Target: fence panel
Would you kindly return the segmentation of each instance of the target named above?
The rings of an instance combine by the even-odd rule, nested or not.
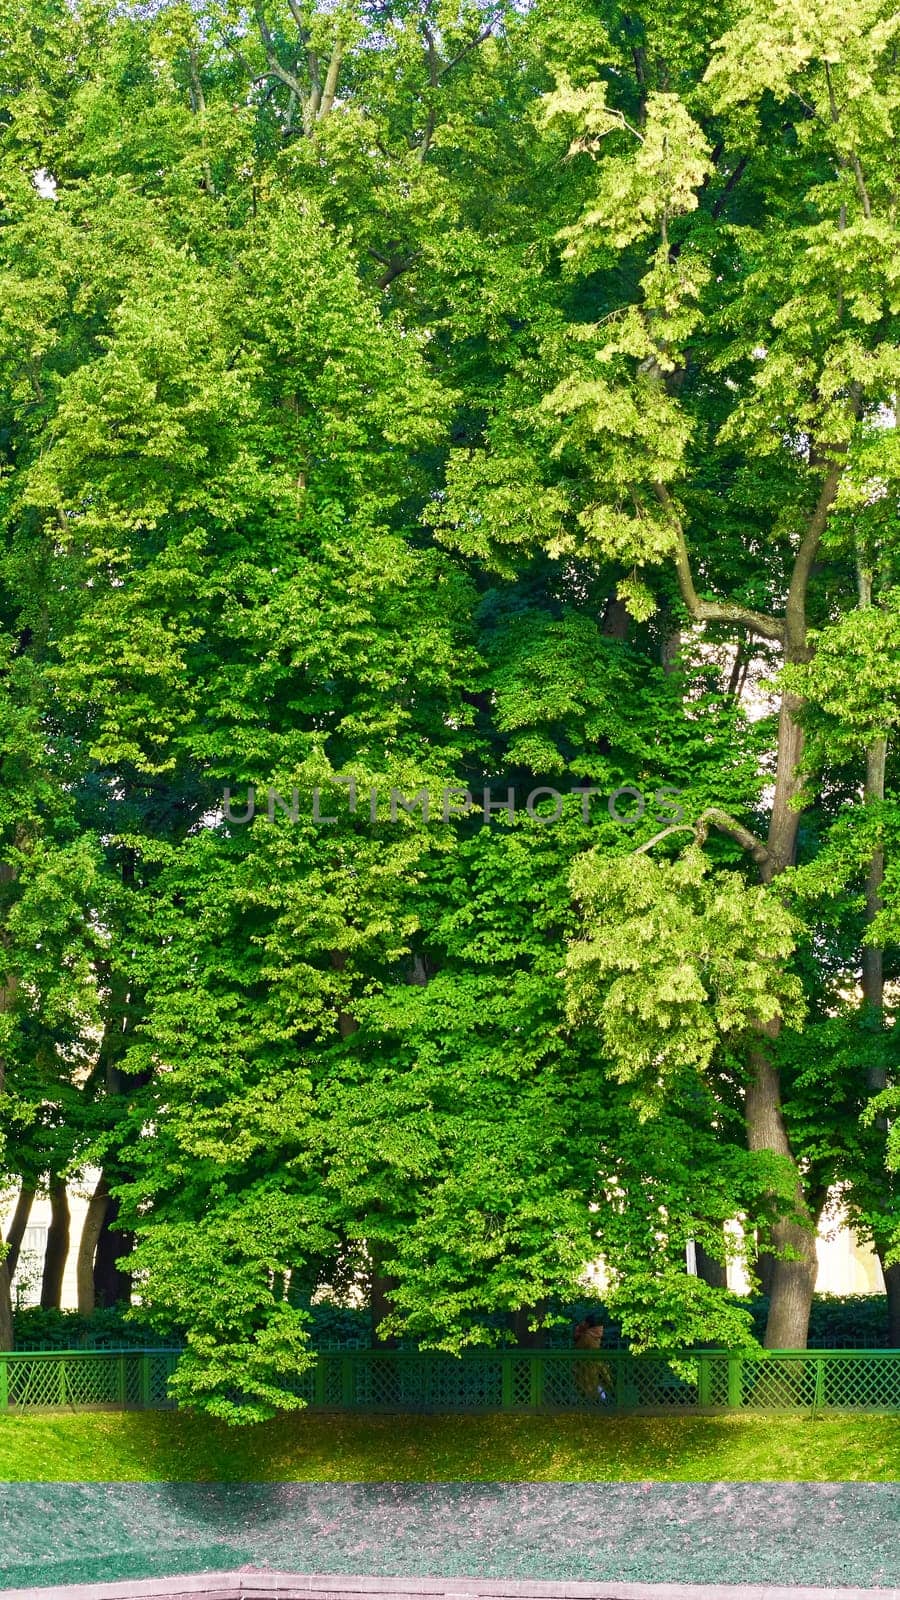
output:
[[[174,1371],[180,1353],[176,1350],[128,1350],[119,1351],[97,1350],[11,1352],[0,1354],[0,1409],[74,1409],[113,1408],[117,1409],[168,1408],[174,1405],[168,1394],[168,1381]]]
[[[818,1414],[832,1412],[900,1413],[900,1351],[702,1351],[636,1355],[624,1349],[591,1351],[497,1349],[471,1351],[458,1358],[445,1353],[402,1350],[344,1350],[318,1353],[315,1362],[285,1386],[313,1409],[394,1412],[586,1411],[598,1414],[773,1413]],[[32,1408],[171,1408],[168,1385],[178,1359],[176,1349],[150,1349],[0,1352],[0,1410]]]

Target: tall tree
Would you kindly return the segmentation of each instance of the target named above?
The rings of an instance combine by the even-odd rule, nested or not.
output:
[[[565,263],[584,296],[565,336],[545,343],[545,365],[556,381],[519,385],[490,426],[483,453],[461,453],[453,469],[446,530],[455,542],[541,538],[557,553],[619,560],[627,570],[618,593],[638,619],[654,610],[654,570],[668,562],[687,621],[718,636],[726,629],[756,638],[775,661],[802,666],[814,651],[811,627],[856,598],[846,581],[853,523],[874,492],[896,495],[896,429],[883,426],[896,391],[896,200],[887,172],[898,104],[889,9],[866,3],[839,11],[824,2],[800,18],[787,8],[741,5],[721,38],[718,17],[695,18],[689,38],[651,6],[637,17],[610,16],[605,47],[571,61],[545,104],[545,123],[568,134],[569,158],[592,168],[587,201],[563,234]],[[745,1116],[749,1148],[786,1175],[771,1232],[774,1260],[767,1344],[783,1348],[804,1344],[815,1277],[816,1187],[808,1187],[785,1117],[776,1043],[787,1017],[788,975],[766,996],[760,973],[760,1005],[740,1004],[718,1027],[727,1041],[737,1025],[746,1061]],[[772,922],[771,962],[787,963],[793,943],[770,890],[795,860],[804,799],[802,701],[789,678],[782,689],[772,756],[774,785],[767,818],[733,816],[715,805],[693,820],[700,843],[715,829],[747,853],[764,891],[741,902]],[[708,1029],[717,1013],[694,952],[685,971],[684,1010],[646,1015],[648,1064],[659,1028]],[[643,890],[625,876],[621,893],[668,894],[673,880],[643,863]],[[714,906],[701,889],[703,867],[692,857],[682,892],[701,893],[700,921],[713,925]],[[610,994],[597,995],[609,1046],[624,1049],[610,1034]],[[691,1021],[695,982],[705,998]],[[634,974],[635,1008],[645,978]]]

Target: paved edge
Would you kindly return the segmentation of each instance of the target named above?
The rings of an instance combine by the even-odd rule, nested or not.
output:
[[[397,1600],[417,1600],[421,1597],[441,1597],[445,1600],[900,1600],[900,1588],[820,1587],[753,1585],[630,1584],[571,1582],[534,1582],[499,1579],[382,1578],[341,1574],[299,1574],[247,1570],[110,1583],[1,1590],[0,1600],[258,1600],[298,1600],[317,1595],[323,1600],[339,1600],[355,1596],[393,1596]]]

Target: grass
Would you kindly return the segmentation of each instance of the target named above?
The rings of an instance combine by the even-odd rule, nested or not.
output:
[[[900,1418],[879,1417],[811,1419],[797,1417],[593,1418],[575,1414],[552,1416],[413,1416],[296,1414],[250,1428],[233,1428],[183,1413],[33,1413],[0,1417],[0,1480],[11,1482],[274,1481],[373,1482],[732,1481],[891,1482],[900,1478]]]

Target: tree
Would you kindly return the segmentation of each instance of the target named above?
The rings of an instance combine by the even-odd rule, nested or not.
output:
[[[686,1276],[688,1240],[724,1264],[724,1223],[738,1213],[776,1259],[768,1343],[802,1343],[812,1284],[814,1220],[835,1178],[889,1261],[895,1229],[891,983],[896,955],[891,756],[874,702],[894,685],[896,215],[889,180],[892,25],[871,0],[801,18],[742,2],[731,15],[555,8],[261,4],[251,10],[174,4],[132,14],[50,4],[12,29],[2,147],[5,295],[0,344],[3,545],[0,625],[8,637],[1,911],[9,1172],[27,1189],[102,1165],[78,1272],[84,1307],[139,1282],[143,1313],[189,1338],[178,1391],[188,1401],[243,1420],[294,1402],[284,1380],[309,1360],[304,1308],[315,1288],[372,1280],[381,1333],[453,1349],[501,1335],[504,1318],[534,1331],[596,1253],[608,1260],[615,1306],[635,1344],[744,1340],[747,1319],[718,1285]],[[558,824],[521,813],[527,795],[566,791]],[[628,825],[609,816],[605,796],[626,785],[639,813]],[[780,682],[781,712],[757,717],[767,675]],[[474,795],[444,822],[447,783]],[[871,570],[873,606],[858,606],[857,572]]]
[[[612,18],[600,60],[575,59],[545,102],[545,122],[567,132],[570,159],[592,168],[587,199],[563,234],[568,270],[594,304],[569,320],[569,337],[545,342],[545,369],[553,375],[523,408],[521,387],[491,421],[483,453],[461,453],[452,471],[447,533],[457,541],[543,540],[556,553],[617,560],[627,569],[618,594],[638,619],[653,612],[655,570],[668,565],[688,624],[755,637],[769,656],[796,670],[814,654],[811,629],[835,607],[853,605],[854,526],[874,497],[896,495],[896,429],[884,426],[896,389],[896,207],[887,177],[892,121],[896,115],[891,26],[884,8],[816,6],[805,16],[750,4],[719,39],[717,18],[704,18],[688,40],[650,8],[638,18]],[[815,1205],[785,1121],[776,1044],[787,1015],[774,998],[762,1006],[746,1054],[745,1114],[749,1147],[790,1174],[791,1202],[771,1224],[774,1264],[768,1345],[803,1345],[815,1275]],[[795,860],[804,799],[802,699],[788,675],[781,692],[772,802],[762,830],[713,806],[695,820],[698,842],[713,828],[745,850],[766,891],[759,903],[777,923],[777,880]],[[525,416],[527,467],[511,478],[513,422]],[[705,1034],[715,1015],[702,974],[692,972],[704,995],[693,1023]],[[648,1057],[665,1018],[645,1019]],[[650,892],[659,879],[647,861],[635,867]],[[610,997],[599,998],[608,1046]],[[627,952],[614,984],[629,985]],[[700,1042],[685,1038],[689,1058]]]

